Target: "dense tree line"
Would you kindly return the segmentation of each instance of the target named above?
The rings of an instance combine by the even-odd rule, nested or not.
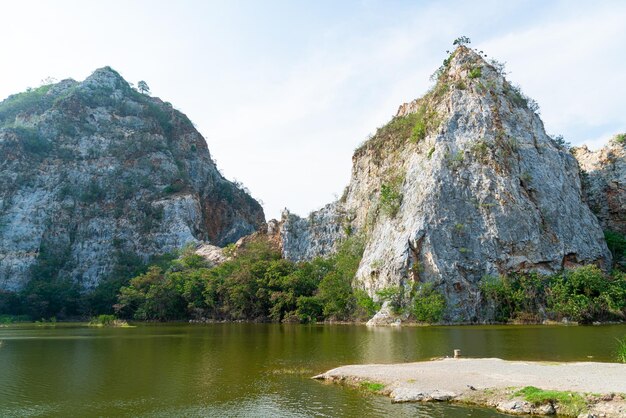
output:
[[[353,321],[369,319],[380,307],[380,302],[388,301],[397,314],[422,322],[439,322],[445,319],[446,299],[429,283],[415,283],[411,289],[392,287],[378,291],[376,302],[363,291],[351,286],[363,252],[363,239],[355,236],[344,241],[334,256],[298,263],[282,259],[280,252],[261,235],[241,247],[227,249],[231,259],[220,265],[212,266],[189,247],[178,253],[155,258],[146,264],[138,257],[120,252],[117,265],[109,277],[89,292],[82,291],[77,283],[56,273],[65,256],[62,248],[42,248],[39,262],[32,269],[32,278],[20,292],[0,291],[0,314],[36,319],[55,317],[59,319],[82,319],[104,314],[114,314],[125,319],[148,320],[184,320],[193,319],[304,322],[327,320]],[[552,275],[522,273],[496,277],[484,277],[479,284],[485,316],[500,322],[539,322],[546,319],[587,322],[626,319],[626,273],[616,270],[609,276],[595,266],[590,265]],[[616,261],[626,259],[626,241],[622,235],[607,235],[607,241]]]
[[[132,279],[128,285],[121,288],[118,302],[115,306],[116,312],[123,317],[144,320],[170,320],[192,318],[222,320],[262,320],[292,322],[306,322],[326,319],[343,320],[365,319],[374,314],[378,306],[364,292],[353,289],[351,283],[361,258],[363,249],[362,239],[354,238],[346,240],[335,255],[326,259],[319,258],[309,262],[295,263],[282,259],[279,251],[272,247],[262,236],[236,250],[238,254],[217,267],[209,267],[206,261],[191,250],[184,251],[182,255],[167,266],[151,266],[147,272]]]

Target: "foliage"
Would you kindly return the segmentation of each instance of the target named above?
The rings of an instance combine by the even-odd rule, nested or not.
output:
[[[89,325],[100,326],[111,326],[114,322],[117,319],[115,315],[101,314],[96,317],[92,318],[92,319],[89,324]]]
[[[172,122],[172,115],[162,108],[162,107],[155,103],[149,101],[145,103],[144,112],[145,116],[153,118],[161,129],[162,133],[167,137],[171,136],[174,130],[174,126]],[[151,100],[149,97],[147,100]]]
[[[344,241],[335,255],[327,259],[316,259],[310,262],[294,263],[280,258],[280,253],[263,238],[253,239],[237,250],[230,260],[216,267],[210,267],[203,258],[193,253],[193,249],[186,249],[178,259],[170,262],[168,266],[151,266],[147,272],[132,279],[128,285],[121,288],[116,311],[122,316],[145,320],[167,320],[194,317],[235,320],[258,320],[310,322],[325,319],[346,320],[370,315],[376,305],[367,295],[353,290],[351,283],[361,258],[363,247],[362,240],[355,236]]]
[[[415,296],[412,308],[412,314],[416,320],[422,322],[435,323],[441,321],[446,307],[446,302],[444,297],[440,292],[436,291],[431,283],[425,283],[420,287]]]
[[[179,181],[175,181],[171,183],[172,184],[166,186],[163,190],[164,195],[174,194],[184,190],[185,186],[184,182]]]
[[[550,137],[555,144],[559,147],[561,148],[568,149],[571,147],[571,143],[567,142],[562,135],[556,135]]]
[[[381,185],[380,200],[380,205],[384,213],[393,218],[397,213],[401,205],[403,196],[400,190],[402,183],[401,178],[395,178],[391,183]]]
[[[90,204],[101,201],[105,198],[106,194],[105,190],[99,185],[96,179],[91,179],[91,181],[85,186],[80,194],[79,198],[83,203]]]
[[[557,403],[559,408],[559,413],[566,415],[577,416],[581,413],[587,410],[587,406],[584,396],[574,392],[569,392],[549,390],[544,390],[531,386],[526,386],[514,394],[517,396],[523,396],[525,400],[534,404],[539,405],[547,403]]]
[[[533,99],[524,94],[519,86],[513,85],[505,81],[504,88],[504,92],[511,101],[511,102],[517,106],[526,108],[537,114],[539,113],[539,106],[537,102]]]
[[[373,392],[378,392],[382,391],[385,387],[385,385],[380,383],[365,381],[361,382],[359,386],[363,389]]]
[[[463,46],[471,43],[471,41],[469,37],[465,36],[460,36],[453,41],[453,45],[456,46]]]
[[[25,152],[39,156],[44,156],[52,150],[53,146],[49,141],[40,136],[37,130],[32,128],[19,127],[15,127],[10,130],[17,135],[20,140],[20,143]]]
[[[378,299],[382,302],[389,302],[393,311],[400,314],[402,303],[403,289],[399,286],[393,286],[384,288],[376,292]]]
[[[20,300],[20,312],[35,318],[48,318],[54,316],[64,317],[75,315],[79,312],[80,298],[80,288],[78,284],[69,278],[59,274],[70,258],[69,248],[60,246],[53,247],[46,244],[42,244],[35,264],[31,268],[31,278],[17,296]]]
[[[381,304],[376,302],[363,290],[359,289],[354,289],[354,295],[356,299],[356,308],[354,316],[358,319],[366,319],[370,318],[375,315],[377,311],[381,308]]]
[[[484,163],[487,159],[489,155],[489,144],[484,139],[480,139],[472,144],[470,148],[470,153],[476,160]]]
[[[612,254],[614,262],[617,264],[621,261],[626,261],[626,237],[617,232],[606,230],[604,234],[607,245]]]
[[[624,133],[623,133],[615,136],[614,140],[618,143],[624,145],[626,145],[626,134]]]
[[[356,149],[356,153],[364,149],[385,150],[394,149],[403,145],[407,140],[416,143],[420,141],[437,128],[441,121],[435,109],[427,103],[423,101],[417,108],[415,112],[400,116],[395,117],[385,125],[377,129],[376,134]],[[440,88],[431,94],[438,92],[441,93],[443,90]]]
[[[156,266],[151,266],[147,272],[132,279],[129,286],[121,288],[120,292],[118,312],[125,313],[129,309],[134,309],[133,318],[143,320],[161,320],[176,319],[180,317],[179,313],[182,309],[183,301],[180,295],[176,290],[172,281],[164,275],[160,267]]]
[[[413,127],[412,129],[410,138],[412,142],[416,143],[424,139],[428,133],[435,129],[439,124],[439,120],[437,117],[437,112],[431,107],[425,104],[419,106],[417,111],[411,115],[411,119],[414,119]]]
[[[606,278],[598,267],[590,265],[566,272],[553,277],[550,286],[547,290],[548,297],[547,304],[557,318],[567,317],[572,320],[587,323],[599,319],[610,319],[624,316],[626,305],[626,275],[622,273],[616,273],[610,278]]]
[[[508,276],[493,277],[487,276],[480,281],[480,288],[484,299],[494,310],[494,316],[497,321],[528,320],[535,322],[542,316],[546,315],[550,318],[558,320],[565,318],[575,321],[586,323],[596,320],[624,318],[626,311],[626,274],[616,272],[610,277],[606,277],[598,267],[591,265],[549,276],[534,273],[516,274]]]
[[[481,69],[480,67],[475,67],[471,69],[468,75],[469,78],[472,79],[480,78],[482,74]]]
[[[31,320],[30,316],[24,315],[16,315],[4,314],[0,314],[0,325],[10,324],[18,322],[26,322]]]
[[[120,248],[115,252],[116,262],[109,276],[99,282],[95,288],[83,296],[83,311],[85,315],[110,314],[114,313],[114,306],[118,299],[118,294],[121,287],[127,286],[131,278],[146,272],[147,268],[143,260],[131,251],[124,251]],[[159,257],[152,258],[152,263],[159,264],[163,269],[163,264],[169,263],[175,256],[169,254]]]
[[[544,295],[544,283],[541,276],[535,273],[523,274],[496,277],[486,276],[482,279],[479,286],[484,298],[494,304],[495,309],[494,316],[494,320],[504,322],[511,319],[516,319],[530,312],[537,312],[542,304],[545,304]]]
[[[0,103],[0,126],[7,126],[13,123],[16,116],[23,112],[42,112],[51,105],[51,98],[46,96],[52,85],[45,85],[40,87],[32,89],[29,89],[25,92],[10,96]]]
[[[142,80],[138,82],[137,87],[140,93],[141,92],[143,94],[148,94],[150,93],[150,89],[148,85],[145,81]]]
[[[621,338],[623,339],[617,339],[618,344],[617,351],[617,360],[622,363],[626,363],[626,337]]]

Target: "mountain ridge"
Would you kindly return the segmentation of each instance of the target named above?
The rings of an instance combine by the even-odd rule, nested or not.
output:
[[[176,250],[188,243],[206,241],[224,246],[258,229],[265,221],[262,207],[244,191],[221,175],[217,169],[204,139],[185,115],[162,100],[136,92],[113,68],[104,67],[96,70],[81,83],[69,79],[9,97],[0,104],[0,147],[2,152],[0,192],[0,288],[19,290],[42,267],[47,275],[68,277],[86,287],[93,287],[110,275],[118,261],[129,255],[147,261],[150,257]]]

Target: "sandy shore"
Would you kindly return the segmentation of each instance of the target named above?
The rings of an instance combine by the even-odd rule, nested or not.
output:
[[[531,386],[546,390],[566,391],[583,394],[587,406],[577,412],[585,412],[580,416],[626,417],[626,402],[623,395],[626,391],[626,364],[589,362],[563,363],[508,361],[494,358],[480,359],[447,359],[401,364],[386,364],[352,365],[335,368],[314,378],[359,385],[363,382],[381,383],[385,387],[379,391],[389,396],[396,402],[435,401],[451,401],[472,403],[494,407],[509,413],[531,413],[538,414],[571,413],[556,401],[539,404],[525,401],[523,396],[516,396],[516,392],[522,387]]]

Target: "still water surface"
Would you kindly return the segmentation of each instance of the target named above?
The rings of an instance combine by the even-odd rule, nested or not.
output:
[[[77,325],[60,324],[53,328],[37,326],[13,326],[0,329],[0,416],[136,416],[169,417],[173,416],[260,417],[278,416],[293,417],[322,416],[367,417],[371,416],[474,417],[503,417],[493,411],[448,405],[391,404],[388,398],[369,394],[361,390],[312,381],[311,376],[340,365],[359,363],[383,363],[421,360],[451,354],[454,348],[460,348],[465,356],[556,361],[592,360],[597,361],[614,361],[615,338],[626,336],[626,325],[586,327],[509,326],[378,328],[350,325],[211,324],[207,325],[168,324],[164,325],[139,325],[135,328],[90,328]]]

